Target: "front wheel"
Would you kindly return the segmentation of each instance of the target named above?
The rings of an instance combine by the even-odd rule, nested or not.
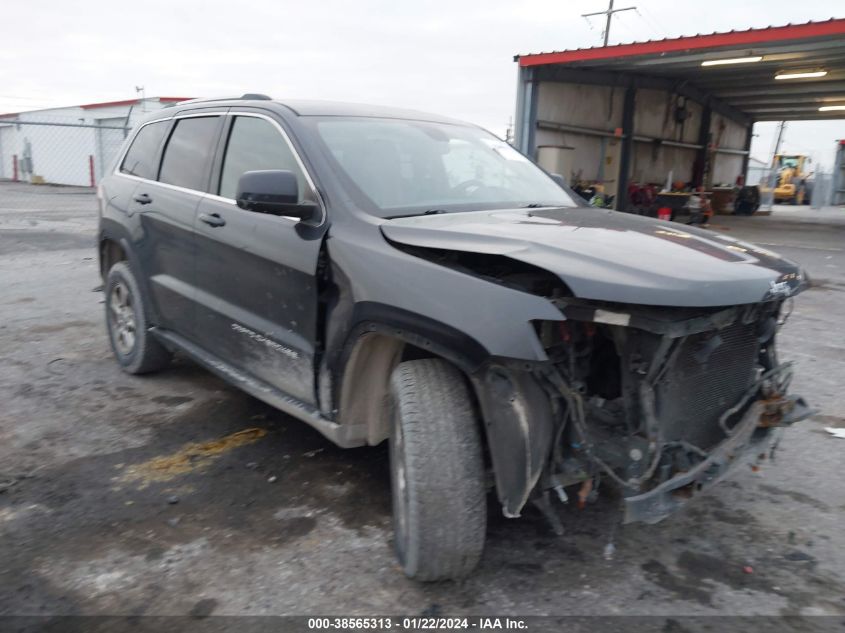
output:
[[[407,577],[423,581],[430,581],[459,578],[467,575],[478,565],[484,545],[486,526],[486,495],[481,438],[468,386],[462,373],[447,362],[437,359],[425,359],[399,363],[391,378],[392,425],[390,453],[395,550]]]

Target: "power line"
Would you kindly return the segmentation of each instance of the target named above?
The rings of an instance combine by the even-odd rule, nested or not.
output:
[[[661,28],[654,22],[650,18],[647,14],[641,13],[638,8],[636,12],[643,24],[647,25],[649,29],[650,29],[657,34],[657,37],[665,37],[666,35],[662,28]]]
[[[630,21],[626,15],[618,15],[615,26],[621,27],[624,32],[628,34],[631,42],[635,42],[643,39],[643,34],[641,26],[643,22],[634,22],[634,17]],[[620,37],[617,37],[617,41],[621,42]],[[620,31],[616,31],[618,35]]]
[[[623,8],[614,9],[614,0],[609,0],[609,4],[608,9],[604,11],[582,14],[583,18],[587,19],[594,16],[602,15],[606,15],[606,24],[603,33],[603,45],[606,46],[608,45],[611,21],[614,14],[623,11],[636,10],[636,6],[625,7]]]
[[[666,28],[665,24],[659,19],[656,14],[650,11],[647,6],[643,6],[642,8],[646,15],[646,18],[652,22],[656,26],[658,31],[661,31],[664,37],[670,37],[670,29]]]

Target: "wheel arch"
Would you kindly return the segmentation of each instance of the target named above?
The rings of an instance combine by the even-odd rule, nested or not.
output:
[[[455,366],[464,376],[477,405],[476,382],[471,379],[472,373],[478,369],[486,358],[486,351],[474,340],[441,324],[428,323],[423,327],[419,327],[426,319],[417,315],[404,315],[394,308],[388,308],[392,315],[387,319],[361,321],[349,337],[340,361],[340,379],[335,394],[339,423],[350,426],[350,432],[371,446],[388,439],[390,426],[388,399],[391,373],[399,363],[406,360],[429,358],[439,358]]]
[[[155,303],[153,302],[148,280],[142,273],[144,269],[135,251],[132,246],[132,242],[123,226],[111,221],[103,219],[97,241],[100,273],[104,283],[111,266],[120,261],[125,261],[133,272],[147,310],[147,316],[151,324],[159,323]]]
[[[106,236],[101,238],[99,245],[99,254],[100,272],[101,278],[105,281],[109,271],[114,264],[120,261],[127,261],[128,257],[125,249],[120,242],[110,237]]]

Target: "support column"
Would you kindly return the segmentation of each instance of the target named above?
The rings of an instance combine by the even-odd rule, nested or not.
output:
[[[710,131],[712,118],[712,111],[709,105],[704,105],[702,112],[698,138],[698,143],[701,147],[697,150],[697,154],[693,169],[691,180],[694,187],[703,186],[705,181],[707,172],[712,166],[710,165],[711,153],[710,143],[711,135]]]
[[[742,167],[743,185],[747,185],[747,175],[750,156],[750,150],[753,138],[753,129],[754,123],[752,122],[746,127],[746,138],[744,146],[745,153],[742,160]]]
[[[537,145],[536,141],[537,125],[537,116],[539,96],[539,82],[532,80],[530,83],[530,99],[528,113],[528,130],[526,154],[534,160],[537,160]]]
[[[537,117],[538,87],[539,83],[535,78],[532,67],[520,67],[517,91],[516,118],[514,133],[514,146],[532,159],[536,159],[536,139]]]
[[[623,211],[627,208],[628,200],[627,190],[630,170],[633,154],[634,119],[636,92],[635,87],[627,87],[625,94],[623,110],[622,138],[621,155],[618,176],[617,193],[614,208]]]

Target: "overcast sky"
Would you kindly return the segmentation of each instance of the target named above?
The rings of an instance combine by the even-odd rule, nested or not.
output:
[[[87,0],[79,2],[33,0],[26,3],[4,3],[0,28],[0,113],[135,97],[135,86],[145,86],[147,96],[209,96],[262,92],[278,97],[329,99],[395,105],[440,113],[475,122],[502,136],[514,111],[516,76],[515,54],[591,46],[600,42],[601,19],[584,20],[579,14],[606,9],[607,0],[450,0],[446,1],[402,0],[252,0],[248,2],[175,0]],[[611,43],[845,17],[843,0],[621,0],[616,6],[638,5],[638,10],[617,14],[611,30]],[[790,123],[786,135],[785,150],[813,154],[817,162],[831,163],[835,138],[845,138],[845,121]],[[768,160],[774,125],[760,125],[751,154]]]

